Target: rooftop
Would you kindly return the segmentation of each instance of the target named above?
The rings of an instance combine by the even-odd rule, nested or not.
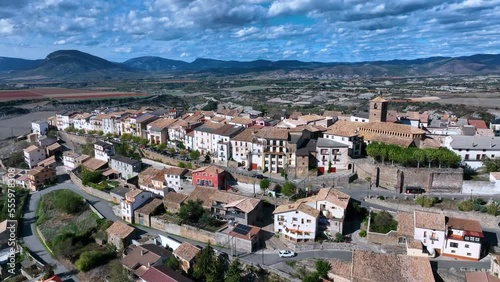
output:
[[[163,200],[165,204],[166,203],[171,203],[180,204],[185,201],[188,196],[184,194],[178,193],[172,191],[167,193],[166,193]]]
[[[93,144],[96,145],[100,146],[104,148],[109,148],[113,147],[113,144],[100,140],[99,140]]]
[[[163,130],[176,122],[176,120],[175,119],[165,118],[161,118],[149,123],[148,124],[147,126],[151,128],[149,129],[155,131],[159,131]]]
[[[146,266],[151,265],[157,262],[162,258],[166,258],[171,256],[171,252],[166,249],[156,245],[152,244],[146,244],[144,245],[136,246],[132,246],[129,248],[126,256],[122,258],[120,262],[127,267],[134,270],[139,268],[141,266]]]
[[[82,163],[82,166],[92,171],[95,171],[101,168],[105,165],[107,164],[107,162],[103,160],[100,160],[95,158],[91,158]]]
[[[327,131],[324,132],[324,134],[329,134],[337,136],[350,137],[357,136],[359,132],[359,128],[363,123],[359,122],[355,122],[339,120],[339,121],[328,127]]]
[[[193,245],[188,242],[185,241],[174,250],[173,254],[187,261],[192,261],[201,250],[197,247]]]
[[[414,237],[414,213],[402,212],[401,211],[397,213],[396,219],[398,223],[397,228],[398,234],[401,235]]]
[[[319,191],[316,195],[298,200],[298,201],[302,202],[323,201],[327,201],[333,204],[342,208],[343,209],[347,209],[348,204],[350,199],[350,196],[336,189],[332,188],[323,188],[319,190]]]
[[[169,175],[174,175],[181,176],[185,174],[188,170],[184,168],[174,167],[170,167],[163,170],[164,174]]]
[[[113,160],[124,163],[131,165],[134,165],[141,164],[141,161],[139,160],[132,159],[127,157],[118,155],[113,155],[115,156],[111,156],[111,160]]]
[[[24,152],[30,153],[39,149],[41,149],[41,148],[35,145],[30,145],[30,146],[24,149]]]
[[[152,198],[154,199],[145,204],[138,209],[134,211],[142,214],[149,215],[153,213],[157,208],[163,205],[163,201],[162,200],[157,198]]]
[[[220,127],[213,131],[213,134],[215,134],[223,136],[232,137],[236,135],[244,129],[241,127],[229,124],[226,124],[221,127]]]
[[[277,214],[287,212],[294,211],[298,211],[309,215],[313,217],[318,217],[320,213],[320,211],[313,208],[307,205],[306,203],[302,202],[295,202],[297,203],[289,204],[284,204],[279,206],[274,210],[273,214]]]
[[[453,136],[450,144],[451,148],[455,149],[459,149],[488,150],[499,150],[500,146],[500,137],[478,136]]]
[[[481,235],[481,236],[478,237],[482,237],[482,231],[481,225],[479,221],[474,219],[458,218],[452,217],[448,217],[448,221],[447,224],[448,228],[466,231],[471,232],[473,232]]]
[[[122,238],[127,238],[128,236],[134,232],[135,228],[127,224],[120,221],[115,221],[106,231],[107,233],[118,237],[124,239]]]
[[[317,143],[317,147],[337,148],[347,148],[348,146],[348,145],[338,142],[329,139],[323,138],[318,138]]]
[[[470,119],[469,121],[468,119],[468,124],[471,125],[472,125],[477,128],[485,129],[489,128],[488,127],[485,122],[484,120],[478,120]]]
[[[154,266],[150,268],[139,277],[146,282],[192,282],[192,280],[184,276],[180,273],[171,269],[164,265],[157,265],[159,266]]]
[[[419,228],[435,230],[440,230],[444,231],[446,228],[445,216],[442,214],[433,213],[420,211],[415,211],[414,214],[415,218],[414,220],[416,229],[417,228]]]
[[[246,128],[231,139],[231,141],[237,141],[248,142],[252,142],[254,138],[253,137],[253,136],[255,129],[250,127],[251,128]]]
[[[123,187],[117,187],[110,191],[110,193],[112,193],[118,195],[122,197],[125,197],[126,195],[130,190],[130,189]]]
[[[287,140],[288,140],[289,134],[288,130],[286,129],[277,128],[273,127],[265,127],[258,131],[257,130],[256,136],[259,137],[267,139]]]
[[[469,272],[465,273],[466,282],[500,282],[500,279],[494,276],[489,273],[481,272]]]

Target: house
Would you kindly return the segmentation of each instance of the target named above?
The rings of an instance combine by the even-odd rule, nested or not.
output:
[[[51,169],[56,169],[56,161],[55,156],[52,156],[38,163],[38,166],[47,167]]]
[[[130,179],[138,175],[141,170],[142,165],[141,161],[118,155],[113,155],[115,156],[111,156],[111,160],[110,165],[111,168],[119,173],[120,173],[121,177],[122,178],[126,180]]]
[[[354,250],[352,253],[352,261],[347,261],[332,258],[329,262],[331,267],[327,277],[334,281],[347,282],[357,282],[361,281],[380,282],[394,281],[417,282],[433,282],[435,281],[431,265],[427,257],[415,257],[403,255],[392,254],[371,252],[371,251]]]
[[[28,179],[27,184],[27,188],[33,191],[36,191],[43,187],[44,185],[48,185],[56,180],[56,173],[55,169],[52,169],[48,167],[37,166],[27,172]]]
[[[442,255],[462,259],[478,261],[481,257],[481,249],[484,236],[479,221],[473,219],[469,219],[449,217],[440,214],[418,211],[414,211],[414,239],[419,240],[430,255]]]
[[[169,212],[173,213],[177,213],[180,209],[181,205],[188,197],[187,195],[178,193],[172,191],[165,194],[163,201],[165,209]]]
[[[180,246],[176,248],[173,252],[174,257],[180,262],[181,268],[183,271],[187,273],[193,264],[197,254],[201,251],[200,248],[197,247],[185,241]]]
[[[147,125],[152,122],[158,119],[160,117],[147,113],[134,117],[129,117],[130,121],[130,126],[129,131],[128,133],[132,134],[134,136],[138,136],[142,138],[147,138]]]
[[[94,143],[94,157],[99,160],[102,160],[108,162],[110,161],[111,156],[113,156],[115,152],[114,151],[114,146],[112,143],[104,141],[98,140],[98,141]]]
[[[278,206],[274,211],[274,232],[281,235],[279,237],[288,241],[296,243],[303,242],[314,242],[317,231],[320,211],[303,202],[297,202],[293,204],[286,204]]]
[[[159,169],[152,167],[148,167],[143,171],[138,174],[138,180],[139,188],[153,193],[159,195],[163,197],[165,193],[164,191],[167,187],[165,183],[165,169]]]
[[[176,120],[176,121],[169,125],[168,130],[168,140],[174,144],[177,142],[184,142],[187,149],[188,148],[193,148],[192,146],[192,142],[186,142],[186,138],[188,138],[188,133],[192,139],[194,136],[193,130],[199,126],[203,124],[198,121],[188,121],[181,119]],[[191,144],[190,147],[186,144]]]
[[[171,269],[164,265],[156,265],[158,266],[153,266],[140,276],[138,281],[143,282],[192,282],[194,281],[184,276],[180,273]]]
[[[288,160],[288,156],[286,153],[286,149],[288,146],[289,137],[289,132],[287,129],[283,129],[270,127],[265,127],[258,131],[257,131],[255,135],[260,143],[264,144],[262,150],[263,157],[262,158],[263,163],[260,165],[264,171],[270,171],[274,173],[279,173],[283,170],[286,170],[289,161],[291,162],[292,160]]]
[[[64,130],[69,127],[73,126],[73,117],[77,115],[77,113],[75,112],[68,111],[64,111],[62,112],[56,113],[56,126],[58,130]]]
[[[227,227],[219,231],[219,233],[226,234],[230,238],[234,248],[233,251],[238,252],[244,252],[244,253],[257,251],[261,247],[262,241],[261,234],[262,236],[261,228],[256,226],[238,223],[236,224],[228,224]],[[224,239],[224,245],[226,242]]]
[[[210,187],[214,187],[218,189],[225,189],[225,171],[215,166],[211,165],[209,166],[201,167],[197,169],[192,171],[192,177],[193,185],[203,186]]]
[[[120,221],[116,221],[106,230],[107,236],[107,242],[115,246],[118,250],[122,250],[131,244],[132,239],[134,239],[135,233],[135,228],[127,224]]]
[[[348,155],[352,158],[356,158],[362,156],[362,148],[364,143],[363,138],[359,136],[359,129],[360,123],[347,121],[339,121],[334,124],[327,129],[323,134],[324,138],[348,145]]]
[[[164,179],[168,188],[178,192],[181,190],[183,190],[182,183],[188,170],[184,168],[171,167],[163,170]]]
[[[152,200],[146,203],[139,208],[134,211],[134,218],[135,223],[149,227],[151,227],[151,216],[157,215],[157,214],[165,212],[162,199],[154,198]]]
[[[261,163],[260,156],[262,154],[262,150],[259,154],[253,153],[254,149],[254,141],[257,141],[254,137],[255,129],[253,128],[247,128],[239,133],[230,140],[232,153],[231,153],[233,160],[246,169],[254,169],[256,170]]]
[[[162,265],[164,261],[168,258],[172,256],[172,253],[166,249],[156,245],[152,244],[145,244],[138,246],[134,245],[128,248],[125,255],[120,261],[124,267],[133,272],[136,276],[140,277],[148,270],[152,267]]]
[[[101,122],[102,120],[102,130],[104,134],[106,134],[121,135],[122,133],[121,125],[121,121],[131,115],[131,113],[124,111],[120,111],[122,112],[113,112],[103,116],[102,117]]]
[[[62,146],[58,143],[57,142],[47,146],[45,149],[48,156],[56,156],[60,157],[62,154]]]
[[[205,155],[205,154],[214,152],[213,144],[216,143],[212,133],[225,125],[211,122],[208,122],[194,129],[194,134],[193,149],[200,151],[201,155]]]
[[[85,130],[85,132],[92,130],[92,127],[90,122],[90,118],[95,115],[88,113],[81,113],[75,115],[72,120],[73,120],[73,125],[75,129],[81,130]]]
[[[468,122],[468,124],[473,126],[478,129],[488,129],[488,127],[485,122],[484,120],[476,119],[469,119]]]
[[[491,158],[500,157],[500,137],[476,136],[447,136],[444,140],[444,146],[454,152],[461,157],[463,163],[473,169],[477,169],[481,168],[483,164],[482,161],[487,158]]]
[[[490,257],[491,265],[489,271],[494,275],[498,277],[499,274],[500,276],[500,255],[498,254],[493,254],[489,253]]]
[[[44,135],[48,133],[49,125],[47,121],[37,120],[31,122],[31,131],[39,136]]]
[[[125,200],[126,193],[130,191],[131,190],[125,187],[117,187],[110,191],[110,195],[112,199],[112,202],[116,204],[120,204],[121,203],[124,198]]]
[[[335,172],[339,170],[351,169],[350,159],[348,155],[349,150],[348,145],[328,139],[324,138],[318,138],[316,145],[316,154],[318,173],[320,174]]]
[[[102,169],[106,167],[108,163],[106,161],[95,159],[97,158],[90,158],[86,160],[80,165],[84,168],[90,171],[96,171]]]
[[[31,168],[35,167],[39,162],[43,160],[47,157],[45,149],[42,148],[34,145],[31,145],[23,150],[25,163]]]
[[[165,118],[161,118],[147,124],[147,127],[148,137],[147,137],[151,144],[166,144],[168,139],[168,130],[169,126],[175,122],[177,121],[175,119]]]
[[[79,154],[72,151],[67,151],[63,153],[63,163],[66,168],[70,170],[72,170],[76,168],[83,163],[91,158],[90,156],[82,154]]]
[[[500,278],[489,273],[482,272],[476,271],[478,272],[466,272],[465,275],[465,282],[500,282]]]
[[[252,126],[253,125],[253,121],[251,118],[239,117],[234,117],[234,118],[228,121],[228,124],[242,127],[247,128]]]
[[[125,194],[125,198],[121,202],[121,209],[122,219],[130,223],[134,223],[134,211],[140,207],[145,203],[149,201],[152,196],[151,192],[144,191],[140,189],[132,189]]]
[[[350,199],[350,196],[334,188],[322,188],[316,195],[298,200],[305,203],[316,210],[320,211],[320,223],[325,223],[328,231],[332,236],[338,233],[343,233],[343,226]]]

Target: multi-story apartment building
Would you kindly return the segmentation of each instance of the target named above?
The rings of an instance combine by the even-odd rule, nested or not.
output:
[[[94,145],[94,154],[96,159],[101,160],[108,162],[110,161],[111,156],[115,155],[114,154],[114,145],[111,143],[104,141],[98,140]]]
[[[362,152],[363,142],[364,144],[363,138],[358,135],[359,131],[358,126],[359,128],[360,124],[355,122],[345,121],[338,120],[336,123],[329,127],[327,131],[323,132],[324,138],[328,139],[348,145],[348,156],[352,158],[356,158],[361,156]]]
[[[73,117],[78,113],[67,111],[63,111],[65,112],[60,112],[56,114],[56,125],[58,130],[64,130],[69,127],[72,126],[73,126]]]
[[[287,150],[289,138],[289,133],[287,129],[283,129],[270,127],[264,127],[255,134],[259,142],[264,144],[263,151],[263,155],[261,167],[266,171],[270,171],[274,173],[279,173],[283,170],[287,171],[288,165],[288,159]]]
[[[225,171],[212,165],[208,166],[199,168],[192,171],[192,181],[193,185],[209,187],[214,187],[218,189],[225,189]]]
[[[32,191],[36,191],[45,185],[50,183],[56,180],[56,173],[55,169],[52,169],[48,167],[37,166],[27,172],[28,181],[27,182],[27,188],[31,190]]]
[[[254,136],[256,129],[252,128],[247,128],[235,136],[230,140],[232,153],[231,154],[233,159],[246,169],[257,169],[261,164],[261,159],[256,160],[262,155],[262,151],[259,152],[259,154],[253,152],[254,142],[255,144],[257,140]]]
[[[202,123],[198,121],[188,121],[180,119],[178,119],[168,127],[168,140],[170,140],[174,144],[177,142],[182,142],[186,143],[185,140],[187,135],[191,132],[197,127],[201,125],[202,125]]]
[[[348,155],[348,145],[343,143],[337,142],[329,139],[323,138],[318,138],[316,145],[316,154],[318,173],[323,174],[326,172],[335,172],[338,170],[346,169],[350,168],[350,159]]]
[[[65,167],[69,170],[72,170],[76,168],[83,163],[91,158],[90,156],[82,154],[79,154],[72,151],[68,151],[63,153],[63,163]]]
[[[142,164],[140,160],[136,160],[126,157],[118,155],[113,155],[115,156],[111,156],[110,167],[114,170],[120,173],[121,177],[122,178],[127,180],[134,177],[138,175],[138,174],[141,170],[142,166]]]
[[[286,204],[278,206],[274,211],[274,232],[283,236],[284,239],[295,243],[308,242],[313,242],[316,236],[318,227],[320,211],[303,202],[297,202],[293,204]]]
[[[130,223],[134,223],[134,211],[151,199],[153,193],[139,189],[133,189],[126,193],[124,198],[121,202],[121,211],[122,219]]]
[[[125,112],[121,111],[123,112],[113,112],[106,115],[102,117],[102,130],[104,134],[112,134],[121,135],[120,120],[124,119],[130,115],[130,113],[129,112]]]
[[[86,131],[87,132],[91,130],[92,130],[92,125],[91,127],[90,118],[94,115],[90,113],[78,113],[80,114],[76,114],[73,118],[73,124],[74,128],[79,130],[82,129]]]
[[[169,136],[168,135],[169,126],[173,124],[176,120],[168,118],[161,118],[147,124],[148,139],[151,143],[152,144],[166,144]]]
[[[220,128],[225,125],[221,124],[208,122],[194,129],[194,144],[193,142],[194,150],[200,151],[201,155],[205,155],[205,154],[214,152],[213,146],[214,142],[216,144],[214,135],[213,134],[214,131]]]
[[[31,124],[32,132],[38,135],[39,136],[47,134],[49,126],[48,122],[46,121],[39,120],[35,121],[32,121]]]
[[[159,195],[163,197],[165,195],[165,191],[164,191],[167,187],[165,181],[165,169],[159,169],[152,167],[148,167],[143,171],[138,174],[138,180],[139,188],[153,193]]]
[[[444,139],[444,146],[451,150],[461,157],[463,163],[474,169],[478,169],[482,167],[483,163],[482,161],[487,158],[493,158],[500,157],[500,137],[476,136],[449,136]]]
[[[43,161],[47,157],[45,149],[34,145],[31,145],[23,150],[25,163],[31,168],[35,167],[39,162]]]
[[[166,168],[164,171],[164,176],[166,184],[168,188],[178,192],[183,189],[183,185],[182,184],[186,174],[188,171],[187,169],[174,167],[169,167],[171,168]]]
[[[122,133],[126,133],[143,138],[147,138],[147,125],[152,122],[158,119],[159,117],[155,115],[148,113],[144,113],[146,114],[132,115],[124,119],[122,123]]]
[[[227,165],[228,160],[231,158],[232,154],[230,140],[245,128],[233,125],[227,124],[215,130],[212,134],[212,153],[216,158],[219,164],[223,165]]]

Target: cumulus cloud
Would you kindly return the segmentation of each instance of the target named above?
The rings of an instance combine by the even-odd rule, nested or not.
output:
[[[114,49],[114,52],[117,53],[130,53],[132,52],[132,48],[130,47],[118,47]]]
[[[0,19],[0,34],[9,34],[13,33],[14,29],[14,26],[12,22],[8,19]]]
[[[180,56],[181,58],[190,57],[191,55],[191,54],[187,52],[183,52]]]

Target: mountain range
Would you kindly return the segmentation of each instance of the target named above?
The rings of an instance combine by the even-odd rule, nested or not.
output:
[[[361,76],[372,77],[395,76],[442,75],[471,75],[500,74],[500,54],[482,54],[459,57],[434,57],[411,60],[376,61],[351,63],[334,62],[330,63],[318,62],[306,62],[295,60],[286,60],[272,61],[266,60],[244,61],[228,61],[200,58],[190,62],[174,60],[151,56],[133,58],[122,63],[112,62],[90,54],[75,50],[60,50],[49,54],[44,60],[28,60],[16,58],[0,57],[0,79],[5,79],[28,78],[33,77],[51,79],[90,80],[144,78],[155,77],[166,74],[175,75],[196,74],[200,75],[209,74],[229,75],[279,71],[284,72],[296,72],[306,74],[318,75],[325,74],[343,76]]]

